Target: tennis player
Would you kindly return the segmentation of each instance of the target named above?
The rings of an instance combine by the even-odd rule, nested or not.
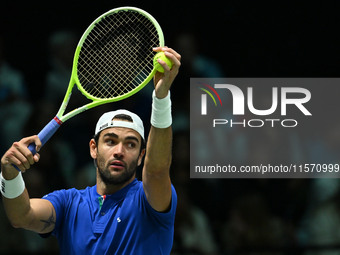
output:
[[[177,204],[177,196],[174,188],[171,183],[169,172],[171,157],[172,131],[171,126],[172,122],[171,111],[170,88],[179,70],[181,56],[173,49],[167,47],[155,48],[155,51],[164,51],[166,56],[174,63],[171,71],[164,61],[158,60],[165,70],[163,74],[158,72],[155,76],[151,118],[151,127],[146,145],[145,140],[143,122],[137,115],[126,110],[120,110],[108,112],[101,116],[96,125],[94,138],[89,141],[90,155],[95,161],[97,177],[95,186],[89,187],[83,190],[72,189],[55,191],[45,196],[41,199],[30,199],[21,174],[29,169],[33,164],[38,162],[40,157],[38,153],[34,155],[26,147],[34,141],[38,152],[41,146],[38,136],[31,136],[14,143],[1,159],[1,192],[6,213],[12,225],[17,228],[22,228],[36,232],[44,236],[55,235],[60,243],[60,254],[170,254],[173,242],[175,212]],[[145,157],[141,181],[136,180],[136,169]],[[17,171],[12,164],[17,165],[21,172]]]

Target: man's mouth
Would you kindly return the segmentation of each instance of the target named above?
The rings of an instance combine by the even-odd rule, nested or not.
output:
[[[124,162],[123,162],[119,160],[115,160],[109,163],[110,167],[112,167],[116,169],[124,169],[125,165]]]

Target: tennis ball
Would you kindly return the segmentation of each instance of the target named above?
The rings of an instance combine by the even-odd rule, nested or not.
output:
[[[162,60],[168,65],[171,70],[173,64],[170,59],[165,56],[164,52],[158,52],[154,57],[153,62],[155,69],[159,72],[164,73],[164,68],[159,64],[157,60],[160,58]]]

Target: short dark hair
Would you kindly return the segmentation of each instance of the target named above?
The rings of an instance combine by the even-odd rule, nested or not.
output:
[[[115,116],[114,116],[113,120],[115,119],[122,120],[130,122],[133,122],[133,120],[129,115],[123,114],[119,114]],[[141,136],[141,143],[140,154],[144,148],[145,150],[146,144],[143,138]],[[93,139],[95,140],[96,144],[98,144],[100,133],[103,131],[98,132],[98,133],[94,135]]]

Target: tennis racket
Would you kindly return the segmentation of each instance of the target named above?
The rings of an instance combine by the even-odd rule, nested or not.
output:
[[[153,47],[164,46],[164,37],[160,26],[156,20],[148,13],[140,9],[133,7],[121,7],[109,11],[103,14],[91,23],[82,36],[76,48],[70,81],[63,101],[55,117],[39,132],[38,136],[43,146],[47,142],[64,122],[80,113],[84,111],[100,105],[121,100],[129,97],[143,88],[153,77],[156,72],[153,62],[154,54]],[[73,110],[64,115],[65,110],[69,101],[75,84],[80,92],[91,101],[87,104]],[[36,145],[33,143],[27,146],[34,156]]]

